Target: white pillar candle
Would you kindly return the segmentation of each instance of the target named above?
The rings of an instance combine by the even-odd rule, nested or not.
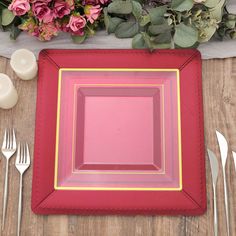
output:
[[[18,100],[18,95],[16,90],[11,80],[7,75],[0,73],[0,108],[7,109],[9,109],[15,106]]]
[[[30,51],[26,49],[18,49],[20,50],[16,50],[11,56],[10,64],[13,70],[14,70],[18,77],[24,80],[29,80],[34,78],[37,74],[38,68],[36,59],[34,54]]]

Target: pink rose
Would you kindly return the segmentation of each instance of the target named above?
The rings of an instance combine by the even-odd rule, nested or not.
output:
[[[111,1],[109,0],[83,0],[83,4],[86,5],[93,5],[93,6],[101,4],[104,5],[108,3],[109,2]]]
[[[53,0],[29,0],[31,4],[32,3],[42,2],[46,4],[47,4],[51,2]]]
[[[86,5],[84,9],[85,14],[88,20],[92,25],[96,19],[97,20],[100,15],[102,9],[101,9],[99,5],[94,6],[90,5]]]
[[[15,0],[9,5],[8,9],[13,12],[14,15],[19,16],[26,14],[30,9],[30,5],[28,1],[26,0]]]
[[[100,3],[104,5],[105,4],[106,4],[111,0],[99,0]]]
[[[84,28],[86,24],[86,22],[85,18],[79,15],[77,16],[72,15],[70,18],[69,23],[68,22],[67,26],[72,34],[75,35],[83,35],[84,33]]]
[[[70,14],[71,10],[71,9],[68,3],[64,1],[60,0],[58,1],[56,1],[54,7],[54,13],[55,17],[62,18],[66,15]]]
[[[52,22],[54,18],[53,12],[48,6],[46,2],[42,1],[35,1],[35,3],[33,3],[32,8],[33,12],[35,16],[40,22],[47,23]]]

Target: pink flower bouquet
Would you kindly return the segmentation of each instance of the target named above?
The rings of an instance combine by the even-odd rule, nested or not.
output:
[[[96,29],[102,21],[102,11],[105,6],[107,6],[109,0],[13,0],[8,8],[13,14],[21,19],[21,24],[17,27],[21,30],[26,31],[31,35],[36,37],[42,41],[46,41],[50,40],[55,36],[61,31],[66,32],[71,34],[73,39],[81,42],[85,39],[90,35],[94,33]]]
[[[108,34],[114,33],[117,38],[132,38],[132,48],[139,48],[161,49],[170,48],[193,48],[212,39],[236,39],[236,14],[227,12],[226,0],[0,0],[0,30],[6,31],[10,31],[10,37],[15,39],[22,30],[37,38],[42,41],[50,40],[60,32],[65,32],[71,35],[74,42],[81,43],[99,28],[105,28]]]

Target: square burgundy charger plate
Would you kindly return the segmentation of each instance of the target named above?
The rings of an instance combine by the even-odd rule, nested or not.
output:
[[[151,53],[144,50],[43,50],[40,54],[36,122],[34,164],[32,195],[32,210],[36,213],[45,214],[173,214],[196,215],[204,212],[206,208],[206,197],[203,124],[201,81],[201,58],[199,52],[195,50],[160,50]]]

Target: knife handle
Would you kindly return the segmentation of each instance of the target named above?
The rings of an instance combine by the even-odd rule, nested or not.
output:
[[[216,186],[214,183],[213,188],[213,193],[214,197],[213,195],[214,200],[213,198],[214,202],[213,200],[214,204],[214,236],[218,236],[218,223],[217,208],[217,203],[216,199],[217,201],[216,194]]]
[[[223,174],[224,190],[224,194],[225,206],[226,220],[227,232],[227,236],[230,236],[229,231],[229,212],[228,203],[228,199],[227,184],[225,171],[225,167],[223,170]]]

